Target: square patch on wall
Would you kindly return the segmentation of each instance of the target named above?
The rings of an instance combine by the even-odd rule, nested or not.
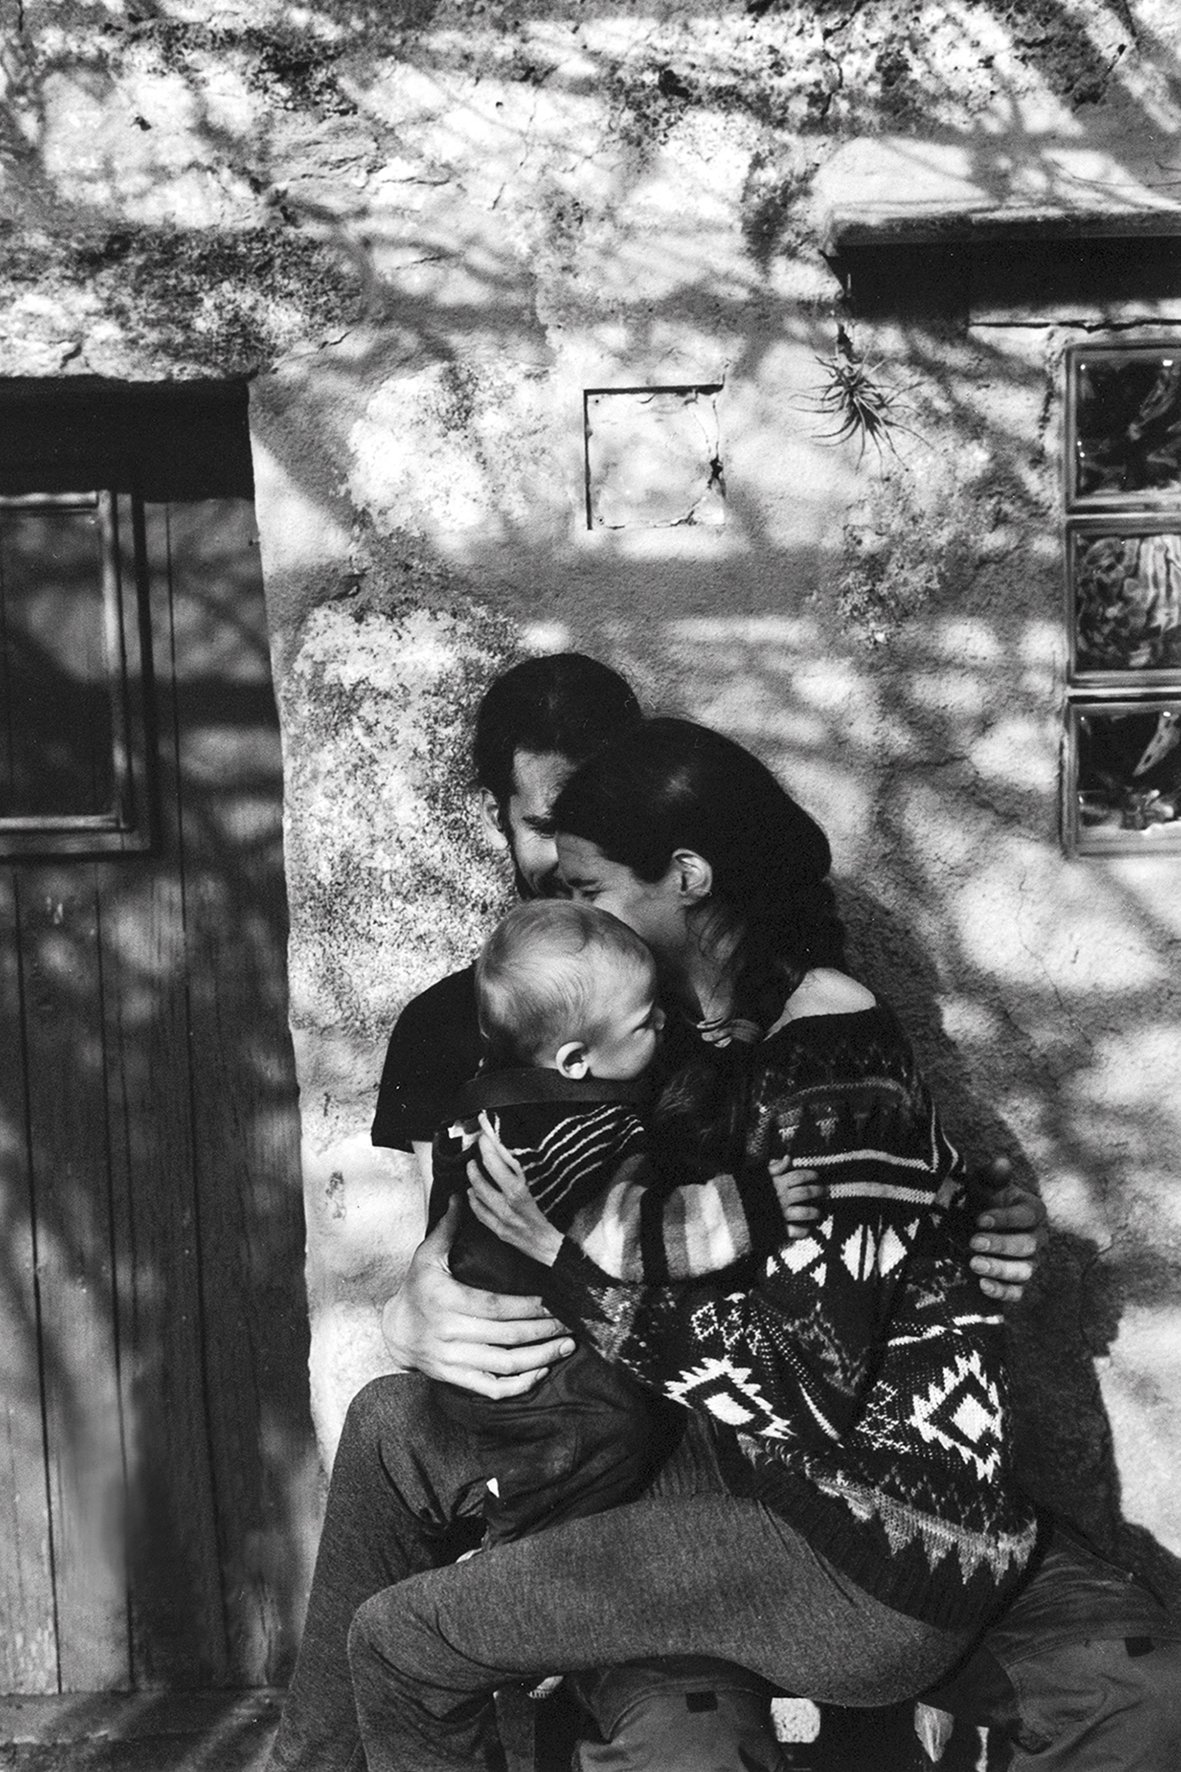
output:
[[[722,384],[687,386],[586,390],[584,397],[586,456],[586,504],[588,529],[616,529],[641,527],[720,526],[725,521],[725,495],[718,426],[717,400]]]

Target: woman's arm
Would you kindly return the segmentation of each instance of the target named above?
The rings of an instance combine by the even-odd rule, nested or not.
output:
[[[718,1278],[658,1287],[612,1280],[567,1239],[554,1265],[545,1299],[564,1320],[578,1326],[598,1351],[681,1405],[702,1408],[743,1433],[816,1448],[839,1439],[860,1412],[862,1398],[880,1353],[880,1337],[896,1281],[877,1267],[873,1253],[883,1230],[846,1200],[829,1215],[812,1238],[787,1245],[758,1278],[737,1268]],[[854,1267],[844,1267],[851,1249]]]
[[[784,1388],[776,1354],[778,1339],[765,1323],[766,1304],[739,1282],[735,1268],[729,1269],[730,1294],[711,1279],[669,1286],[619,1281],[601,1269],[570,1239],[555,1231],[538,1209],[514,1160],[492,1136],[481,1139],[481,1161],[489,1173],[484,1176],[474,1162],[469,1169],[469,1201],[476,1217],[502,1239],[551,1268],[552,1282],[546,1289],[547,1300],[607,1358],[626,1366],[637,1378],[687,1406],[706,1408],[748,1431],[785,1439],[797,1438],[788,1420],[771,1402]],[[743,1349],[741,1373],[746,1392],[741,1418],[725,1415],[730,1350]],[[820,1407],[809,1402],[801,1412],[818,1427],[822,1442],[838,1436]],[[716,1382],[691,1395],[693,1371]],[[802,1376],[798,1368],[788,1378]]]
[[[569,1223],[565,1233],[611,1277],[651,1283],[686,1280],[719,1273],[750,1257],[765,1257],[788,1241],[807,1236],[818,1219],[826,1189],[813,1170],[793,1168],[790,1156],[782,1156],[741,1182],[728,1173],[671,1187],[653,1184],[647,1162],[630,1160],[604,1176],[603,1185]],[[486,1116],[481,1116],[480,1161],[494,1182],[491,1186],[476,1164],[467,1166],[473,1213],[504,1242],[547,1267],[555,1260],[563,1236],[542,1214],[520,1164],[504,1146]]]
[[[680,1403],[705,1408],[746,1432],[818,1446],[839,1437],[855,1416],[881,1348],[883,1328],[909,1249],[931,1218],[939,1188],[950,1179],[957,1163],[920,1085],[913,1096],[919,1123],[910,1118],[910,1093],[891,1085],[884,1092],[877,1129],[888,1145],[876,1153],[853,1147],[829,1169],[830,1201],[825,1220],[804,1240],[783,1243],[766,1264],[756,1287],[735,1272],[674,1286],[619,1281],[587,1257],[571,1240],[553,1241],[543,1259],[555,1261],[546,1300],[563,1320],[580,1325],[598,1350]],[[510,1176],[496,1167],[496,1154],[489,1149],[486,1158],[505,1194],[473,1180],[472,1209],[499,1234],[505,1233],[505,1201],[519,1197]],[[826,1109],[813,1091],[809,1111]]]

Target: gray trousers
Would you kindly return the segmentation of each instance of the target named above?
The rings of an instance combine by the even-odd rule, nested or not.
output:
[[[991,1762],[1017,1772],[1169,1772],[1181,1765],[1181,1630],[1143,1586],[1058,1531],[1025,1589],[930,1702],[991,1731]],[[336,1465],[300,1656],[270,1765],[278,1772],[359,1772],[365,1765],[347,1649],[349,1625],[366,1600],[408,1575],[447,1564],[481,1537],[482,1472],[470,1467],[464,1438],[437,1418],[424,1380],[383,1380],[363,1391],[352,1408]],[[719,1645],[713,1637],[700,1660],[660,1658],[585,1672],[571,1682],[606,1740],[580,1748],[582,1772],[770,1772],[781,1763],[769,1720],[769,1685],[754,1672],[712,1660]],[[691,1433],[653,1484],[653,1495],[691,1497],[716,1491],[716,1473],[706,1435]],[[504,1637],[520,1614],[508,1595]],[[549,1655],[538,1672],[556,1671]],[[380,1686],[380,1647],[373,1670]]]
[[[507,1680],[662,1657],[721,1657],[775,1687],[844,1704],[884,1705],[929,1685],[963,1653],[965,1638],[934,1629],[880,1604],[832,1568],[796,1532],[759,1504],[725,1493],[706,1433],[693,1424],[642,1500],[589,1520],[577,1521],[453,1564],[468,1520],[478,1513],[482,1482],[462,1438],[436,1407],[427,1381],[408,1375],[374,1381],[354,1400],[337,1455],[301,1651],[270,1764],[279,1772],[338,1772],[368,1764],[369,1772],[449,1772],[501,1764],[490,1695]]]

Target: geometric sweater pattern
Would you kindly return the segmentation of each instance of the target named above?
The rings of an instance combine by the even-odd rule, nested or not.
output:
[[[965,1202],[960,1158],[944,1134],[906,1038],[881,1002],[866,1011],[782,1020],[752,1054],[753,1087],[736,1197],[761,1202],[762,1216],[745,1240],[751,1257],[690,1281],[624,1277],[602,1261],[601,1250],[628,1245],[627,1231],[582,1214],[550,1271],[546,1297],[556,1314],[583,1329],[597,1349],[679,1404],[707,1411],[718,1426],[727,1483],[738,1494],[759,1499],[795,1526],[835,1565],[886,1604],[946,1629],[970,1628],[984,1621],[1013,1591],[1034,1545],[1033,1510],[1015,1482],[1002,1315],[988,1306],[967,1264],[972,1225]],[[804,1238],[767,1246],[766,1163],[783,1153],[823,1176],[828,1188],[825,1218]]]

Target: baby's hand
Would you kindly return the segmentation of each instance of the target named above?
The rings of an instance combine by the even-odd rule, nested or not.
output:
[[[503,1241],[546,1266],[554,1264],[563,1241],[562,1235],[547,1222],[529,1191],[521,1166],[501,1142],[486,1113],[480,1113],[479,1120],[482,1128],[478,1143],[479,1159],[470,1161],[467,1166],[469,1204],[476,1218]]]
[[[811,1235],[815,1225],[820,1219],[828,1194],[828,1185],[815,1172],[807,1168],[793,1169],[791,1156],[786,1155],[770,1160],[769,1169],[782,1208],[788,1240],[801,1240]]]

